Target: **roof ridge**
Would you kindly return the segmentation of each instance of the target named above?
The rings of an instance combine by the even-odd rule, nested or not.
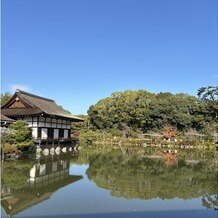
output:
[[[43,97],[30,93],[23,91],[19,89],[16,89],[16,93],[17,92],[21,94],[27,95],[31,97],[37,98],[48,101],[53,102],[55,103],[56,102],[52,99],[47,98]]]

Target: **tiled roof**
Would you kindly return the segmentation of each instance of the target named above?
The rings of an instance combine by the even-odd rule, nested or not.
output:
[[[5,122],[13,122],[14,120],[10,118],[5,116],[2,114],[1,115],[1,121],[3,122],[7,121]]]
[[[29,108],[21,108],[17,109],[13,108],[7,108],[8,103],[2,106],[2,114],[6,115],[7,116],[26,115],[31,115],[43,113],[53,116],[55,116],[67,118],[72,120],[73,121],[84,121],[81,118],[74,116],[60,106],[57,105],[54,100],[35,95],[27,92],[22,91],[18,89],[15,94],[9,102],[13,99],[17,97],[31,107]]]

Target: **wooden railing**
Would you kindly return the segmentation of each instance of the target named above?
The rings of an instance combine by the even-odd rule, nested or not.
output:
[[[70,137],[66,138],[62,137],[54,138],[49,137],[45,138],[35,138],[36,141],[49,141],[47,142],[52,141],[69,141],[72,139]]]

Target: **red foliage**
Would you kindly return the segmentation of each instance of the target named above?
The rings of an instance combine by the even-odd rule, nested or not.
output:
[[[177,133],[176,129],[172,126],[171,125],[168,125],[164,126],[164,127],[162,131],[163,136],[168,139],[170,138],[174,138],[175,137]]]

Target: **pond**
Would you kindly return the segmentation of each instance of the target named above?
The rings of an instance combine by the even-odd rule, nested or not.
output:
[[[204,154],[182,153],[178,153],[176,157],[170,158],[165,158],[154,151],[144,152],[139,152],[131,150],[109,149],[83,149],[79,152],[71,151],[63,152],[51,155],[32,155],[24,158],[11,161],[4,160],[2,164],[1,215],[3,217],[120,217],[192,217],[202,217],[213,218],[217,217],[218,205],[217,175],[217,160],[214,154],[210,155]]]

